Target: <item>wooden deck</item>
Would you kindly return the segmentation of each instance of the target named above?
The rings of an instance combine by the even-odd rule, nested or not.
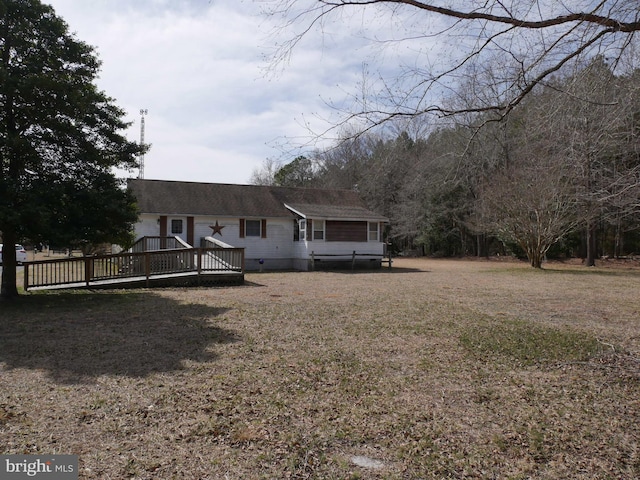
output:
[[[244,248],[188,248],[182,247],[168,249],[139,252],[126,252],[118,254],[80,257],[28,262],[24,263],[24,291],[71,288],[125,288],[171,286],[224,285],[239,285],[244,283]]]

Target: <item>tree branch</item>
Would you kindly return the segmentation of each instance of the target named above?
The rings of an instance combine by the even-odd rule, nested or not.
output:
[[[592,12],[584,12],[572,13],[536,21],[527,20],[513,17],[496,15],[479,11],[465,11],[436,6],[428,2],[413,0],[391,0],[333,1],[319,0],[326,5],[334,7],[353,5],[359,6],[386,3],[392,3],[409,5],[422,10],[462,20],[484,20],[494,23],[507,24],[518,28],[535,29],[542,29],[569,23],[588,23],[603,26],[615,32],[623,32],[628,33],[640,31],[640,21],[627,22],[592,13],[599,9],[604,3],[599,4]]]

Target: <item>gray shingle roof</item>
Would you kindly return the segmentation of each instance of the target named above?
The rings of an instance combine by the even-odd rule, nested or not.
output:
[[[248,217],[291,217],[295,216],[285,205],[308,217],[334,219],[360,219],[374,221],[388,221],[384,217],[369,210],[356,192],[345,190],[294,188],[284,187],[206,183],[136,179],[129,179],[128,187],[138,200],[138,206],[141,212],[162,215],[194,215]]]

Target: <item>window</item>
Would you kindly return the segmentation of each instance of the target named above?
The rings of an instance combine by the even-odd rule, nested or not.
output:
[[[254,237],[267,238],[267,219],[255,220],[249,220],[241,218],[239,220],[239,238]]]
[[[316,240],[323,240],[324,238],[324,231],[325,221],[323,220],[314,220],[313,223],[313,239]]]
[[[171,222],[171,233],[174,234],[182,234],[183,230],[183,220],[181,219],[172,219]]]
[[[299,226],[299,236],[300,240],[305,240],[306,238],[306,221],[305,219],[301,219],[298,224]]]
[[[325,223],[325,228],[326,232],[325,239],[326,242],[334,242],[338,241],[343,242],[368,242],[368,222],[364,221],[343,221],[327,220]]]
[[[378,228],[379,226],[377,222],[369,222],[369,225],[368,230],[369,234],[368,237],[369,241],[378,241],[379,239],[379,233]]]
[[[294,227],[293,236],[293,240],[297,242],[298,241],[300,241],[300,224],[298,219],[294,219],[293,222],[293,229]]]
[[[246,228],[245,233],[247,237],[261,237],[261,220],[246,220],[245,227]]]

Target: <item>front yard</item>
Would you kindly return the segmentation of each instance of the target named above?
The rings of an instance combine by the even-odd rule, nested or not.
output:
[[[0,441],[4,453],[52,453],[80,455],[80,479],[145,478],[233,479],[314,478],[322,479],[505,478],[522,479],[573,478],[577,479],[640,478],[640,268],[591,268],[553,263],[540,272],[513,261],[396,259],[393,271],[264,273],[247,274],[244,287],[26,294],[14,305],[0,306]]]

